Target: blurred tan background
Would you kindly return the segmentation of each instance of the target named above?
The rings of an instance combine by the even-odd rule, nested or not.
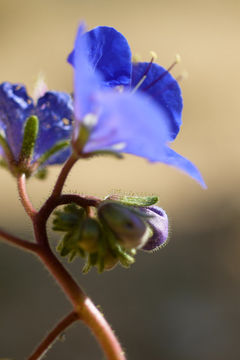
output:
[[[114,26],[126,36],[134,53],[141,53],[143,61],[150,58],[149,51],[154,50],[158,55],[158,62],[166,68],[170,65],[176,53],[181,53],[182,61],[173,71],[176,76],[186,69],[190,77],[181,84],[184,98],[183,127],[173,148],[193,161],[200,169],[209,188],[205,192],[191,179],[176,170],[160,164],[151,165],[142,159],[130,157],[123,161],[106,158],[77,163],[64,190],[103,196],[115,192],[158,195],[162,206],[169,215],[171,227],[171,241],[165,249],[153,255],[139,254],[136,264],[128,271],[119,267],[113,271],[100,276],[94,271],[85,277],[81,273],[82,262],[76,261],[70,268],[97,304],[101,305],[105,314],[121,339],[130,360],[189,360],[209,360],[239,360],[240,305],[239,184],[240,177],[239,156],[240,109],[239,105],[240,61],[240,2],[236,0],[202,1],[156,1],[62,0],[34,1],[0,0],[0,81],[23,82],[32,93],[35,78],[40,71],[44,72],[50,89],[72,92],[72,70],[65,60],[71,50],[79,20],[86,19],[89,29],[98,25]],[[0,243],[0,356],[18,360],[25,359],[46,331],[71,307],[38,262],[29,255]],[[14,179],[1,168],[1,195],[0,226],[17,234],[32,236],[30,226],[18,201]],[[67,333],[65,343],[57,343],[47,356],[48,360],[77,359],[95,360],[103,358],[94,342],[83,325],[76,325]],[[53,168],[47,181],[30,180],[29,191],[34,204],[38,207],[46,197],[59,169]]]

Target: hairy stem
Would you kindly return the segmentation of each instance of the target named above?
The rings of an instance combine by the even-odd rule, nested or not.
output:
[[[115,335],[110,326],[100,312],[57,258],[52,251],[49,245],[46,228],[47,221],[52,212],[58,205],[74,202],[84,207],[99,205],[100,200],[95,198],[86,198],[75,195],[61,195],[62,190],[66,179],[72,167],[78,159],[73,154],[67,161],[61,171],[51,195],[49,198],[38,212],[35,211],[28,197],[25,185],[25,176],[21,175],[18,179],[18,188],[21,201],[27,213],[32,220],[36,240],[37,254],[41,260],[60,286],[73,305],[74,311],[77,315],[91,330],[105,354],[108,360],[125,360],[124,353]],[[51,332],[47,338],[49,342],[52,339]]]
[[[26,189],[26,179],[25,174],[21,174],[18,178],[17,181],[19,196],[22,204],[25,210],[29,217],[33,219],[36,214],[37,213],[32,204],[28,196]]]
[[[49,271],[62,288],[65,294],[70,300],[78,316],[90,329],[98,341],[108,360],[125,360],[125,356],[120,344],[114,333],[104,317],[71,276],[51,251],[50,248],[47,252],[45,245],[43,251],[39,255],[41,259]]]
[[[68,159],[61,170],[53,190],[52,195],[52,196],[56,196],[60,195],[63,189],[64,184],[70,171],[75,163],[76,163],[78,159],[73,153]]]
[[[39,360],[44,356],[45,356],[47,352],[54,343],[66,328],[67,328],[76,321],[77,321],[79,317],[77,313],[73,311],[61,320],[54,329],[50,332],[49,333],[40,344],[28,359],[29,360]]]
[[[38,245],[27,241],[19,238],[8,233],[0,229],[0,237],[5,241],[13,245],[23,249],[23,250],[33,252],[35,253],[39,251],[38,250],[39,246]]]

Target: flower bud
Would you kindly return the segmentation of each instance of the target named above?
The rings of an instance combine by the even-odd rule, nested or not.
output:
[[[97,251],[98,247],[98,243],[100,235],[100,227],[97,221],[91,218],[86,218],[82,224],[81,239],[80,237],[79,245],[81,248],[87,252],[92,253]]]
[[[167,215],[164,210],[156,206],[152,206],[147,208],[141,209],[145,215],[149,216],[148,220],[147,221],[152,231],[152,235],[148,239],[144,246],[141,247],[142,251],[143,250],[149,251],[156,250],[162,246],[165,245],[168,237],[168,219]]]
[[[104,270],[110,270],[115,267],[119,260],[117,257],[113,257],[113,255],[109,252],[107,252],[104,257],[104,261],[103,259],[104,265]]]
[[[142,246],[146,241],[146,237],[147,227],[140,214],[138,215],[134,208],[127,207],[118,203],[108,201],[101,204],[98,210],[98,214],[100,219],[102,223],[110,229],[114,234],[121,245],[127,249],[135,248],[141,245]]]

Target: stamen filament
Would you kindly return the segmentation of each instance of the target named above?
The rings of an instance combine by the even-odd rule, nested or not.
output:
[[[146,87],[143,90],[145,91],[152,87],[153,86],[159,81],[172,70],[174,66],[178,64],[181,60],[179,53],[178,55],[177,53],[175,61],[170,65],[168,69],[163,72],[162,74]]]
[[[155,53],[151,55],[153,56],[152,57],[146,69],[141,78],[134,88],[133,87],[132,93],[135,93],[139,88],[145,80],[147,78],[147,74],[149,71],[151,67],[155,57],[156,57]]]
[[[145,80],[147,77],[147,75],[144,75],[136,85],[131,92],[131,93],[135,93],[139,88]]]

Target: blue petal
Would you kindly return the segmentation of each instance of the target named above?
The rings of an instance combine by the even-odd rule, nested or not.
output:
[[[169,136],[167,127],[168,121],[168,115],[148,97],[141,94],[132,94],[128,92],[118,93],[111,90],[106,92],[101,92],[98,97],[98,122],[93,129],[89,140],[84,150],[85,152],[89,152],[99,150],[108,150],[112,149],[118,151],[132,154],[143,157],[151,161],[157,157],[160,159],[165,156],[165,144]]]
[[[33,112],[39,119],[39,133],[36,144],[35,150],[34,161],[58,142],[64,140],[70,139],[72,132],[73,106],[72,98],[69,94],[61,92],[53,92],[46,92],[43,97],[39,98],[36,107]],[[49,159],[48,164],[59,164],[64,162],[70,154],[70,149],[60,152]]]
[[[19,84],[12,84],[5,82],[0,85],[0,126],[5,132],[6,138],[11,149],[17,161],[19,155],[22,143],[23,131],[23,126],[25,121],[31,114],[33,107],[33,100],[27,95],[26,88]]]
[[[3,157],[4,157],[4,152],[1,146],[0,147],[0,156]]]
[[[103,80],[103,84],[106,86],[129,85],[131,76],[131,51],[127,41],[123,35],[112,27],[100,26],[84,34],[87,46],[85,50],[89,61],[94,69],[101,73]],[[74,51],[68,56],[68,60],[73,66],[75,53]]]
[[[152,63],[148,71],[149,63],[144,62],[142,63],[134,63],[133,65],[132,82],[131,87],[134,88],[139,82],[147,70],[147,77],[142,84],[139,89],[139,91],[145,92],[153,98],[160,106],[165,108],[169,115],[170,125],[170,140],[174,140],[176,137],[179,131],[181,123],[181,117],[183,104],[181,95],[181,91],[179,86],[177,82],[167,70],[157,64]],[[150,85],[161,76],[161,79],[151,86]]]
[[[76,122],[74,129],[74,136],[77,136],[78,132],[78,127],[79,123],[83,120],[84,116],[89,113],[95,113],[95,107],[94,94],[99,87],[101,82],[100,77],[98,73],[94,71],[87,58],[87,51],[86,53],[87,44],[86,42],[87,38],[83,36],[84,30],[84,24],[81,24],[78,30],[75,42],[74,69],[74,111]]]
[[[206,185],[199,171],[195,165],[187,159],[168,147],[166,151],[166,155],[165,159],[160,160],[165,164],[170,165],[176,167],[189,175],[198,182],[199,182],[202,187],[206,189]]]

